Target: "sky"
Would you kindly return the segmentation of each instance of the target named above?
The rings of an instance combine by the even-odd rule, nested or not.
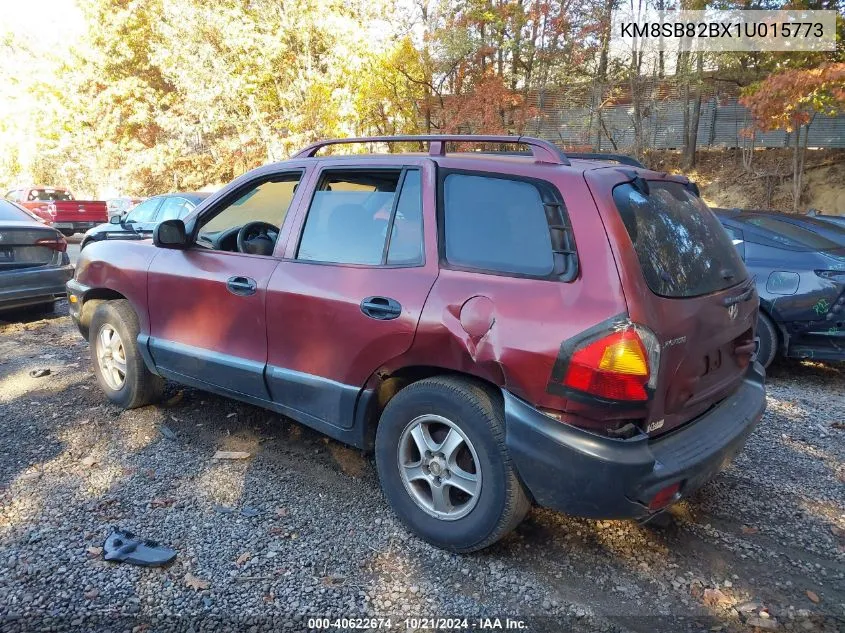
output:
[[[75,0],[0,0],[0,12],[3,17],[0,31],[13,31],[18,38],[24,38],[36,50],[72,43],[84,30],[84,22],[82,14]]]

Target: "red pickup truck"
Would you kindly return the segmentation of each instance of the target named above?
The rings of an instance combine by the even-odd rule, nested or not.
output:
[[[67,237],[79,232],[84,232],[93,227],[108,221],[107,204],[103,201],[75,200],[70,191],[64,188],[38,185],[33,185],[8,191],[6,198],[23,206],[42,218],[46,223],[55,228]]]

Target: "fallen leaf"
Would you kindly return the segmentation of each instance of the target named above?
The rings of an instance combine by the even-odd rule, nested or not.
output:
[[[84,593],[84,597],[88,600],[93,600],[99,595],[99,591],[97,589],[93,589]]]
[[[280,507],[276,509],[275,514],[277,517],[282,518],[288,516],[288,512],[287,508],[281,507]]]
[[[278,535],[282,534],[285,530],[281,527],[275,526],[269,529],[269,533],[272,535]]]
[[[164,402],[164,405],[169,407],[174,406],[180,402],[183,398],[183,391],[179,391],[173,396]]]
[[[177,502],[177,498],[155,498],[150,501],[150,505],[154,508],[169,507],[173,506]]]
[[[238,557],[236,561],[236,565],[240,566],[242,565],[249,560],[251,556],[251,552],[244,552]]]
[[[730,600],[721,590],[708,588],[703,591],[703,602],[710,606],[716,606],[730,602]]]
[[[185,575],[184,580],[186,586],[195,590],[202,590],[207,589],[210,585],[209,581],[200,578],[194,575],[189,572]]]
[[[84,467],[90,468],[97,464],[97,459],[93,456],[89,455],[79,461]]]
[[[831,428],[841,430],[845,430],[845,423],[836,422],[831,424]]]
[[[754,527],[745,525],[742,528],[742,532],[745,534],[756,534],[759,532],[759,528]]]
[[[213,455],[213,459],[229,460],[233,460],[246,459],[252,456],[250,453],[242,451],[218,451]]]
[[[766,630],[777,630],[779,627],[778,621],[770,617],[770,619],[758,617],[750,617],[746,622],[747,626],[754,627]]]
[[[820,600],[819,596],[814,592],[810,590],[807,590],[806,593],[807,597],[814,603],[819,604]]]
[[[342,576],[329,575],[321,578],[321,582],[326,586],[333,587],[337,587],[341,586],[346,583],[346,578]]]
[[[176,440],[178,436],[175,432],[166,425],[162,424],[160,428],[160,432],[164,438],[172,440]],[[170,416],[174,421],[178,421],[174,416]]]
[[[87,548],[86,552],[87,552],[88,556],[93,558],[98,557],[102,554],[103,548],[101,547],[96,547],[92,546]]]
[[[241,509],[240,514],[248,518],[251,518],[259,515],[261,513],[257,509],[245,506]]]

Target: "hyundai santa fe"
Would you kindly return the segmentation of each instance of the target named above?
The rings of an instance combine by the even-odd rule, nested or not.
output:
[[[252,170],[202,202],[188,217],[158,223],[151,240],[93,243],[84,250],[68,290],[72,315],[90,344],[96,377],[110,401],[128,409],[156,402],[166,379],[273,410],[349,445],[374,452],[379,479],[388,502],[410,530],[439,547],[463,553],[489,546],[517,526],[533,503],[584,517],[648,519],[703,485],[739,452],[765,410],[764,369],[754,361],[759,296],[729,237],[686,178],[650,171],[627,160],[569,157],[550,142],[524,137],[454,135],[333,140],[315,143],[286,161]],[[342,143],[409,144],[428,151],[361,155],[326,153]],[[473,151],[515,144],[530,151],[522,154]]]

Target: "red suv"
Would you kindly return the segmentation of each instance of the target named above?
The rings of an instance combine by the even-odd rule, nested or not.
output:
[[[568,157],[549,142],[525,137],[429,136],[334,140],[314,144],[287,161],[252,170],[200,204],[185,220],[168,220],[157,225],[152,241],[99,241],[84,250],[68,290],[72,315],[90,342],[97,379],[111,401],[128,409],[156,401],[165,378],[271,409],[357,448],[373,449],[383,490],[393,508],[412,531],[439,547],[466,553],[490,545],[518,525],[532,503],[587,517],[647,519],[714,476],[740,449],[765,410],[764,372],[754,358],[758,300],[753,283],[726,233],[687,179],[650,171],[623,157]],[[429,147],[427,153],[316,156],[323,147],[343,143],[400,141]],[[531,153],[445,152],[454,143],[521,144]]]

